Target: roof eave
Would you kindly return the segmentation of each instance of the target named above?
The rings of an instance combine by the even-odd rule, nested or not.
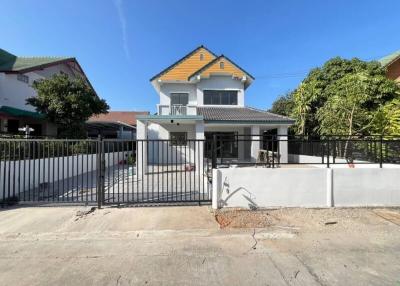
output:
[[[234,124],[247,125],[251,124],[268,125],[275,125],[280,124],[289,125],[289,126],[294,124],[296,122],[292,121],[287,121],[283,120],[279,121],[271,120],[206,120],[205,118],[204,122],[210,124]]]
[[[7,74],[18,74],[32,72],[45,69],[45,68],[61,64],[65,64],[71,62],[73,62],[78,66],[79,70],[90,87],[96,94],[97,96],[97,93],[93,86],[89,80],[83,69],[75,57],[70,57],[72,58],[66,58],[61,60],[57,60],[53,62],[42,64],[27,68],[23,68],[14,70],[0,70],[0,72],[3,72]]]

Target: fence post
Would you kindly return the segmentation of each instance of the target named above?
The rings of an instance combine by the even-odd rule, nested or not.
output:
[[[327,138],[327,168],[331,167],[330,166],[330,144],[329,135]]]
[[[380,135],[380,168],[382,168],[383,162],[383,137],[384,136]]]
[[[97,177],[97,202],[99,210],[102,207],[103,203],[104,181],[104,170],[105,166],[104,159],[105,161],[104,150],[104,146],[102,137],[99,134],[97,145],[98,143],[97,154],[97,172],[98,176]]]
[[[213,169],[217,167],[217,153],[216,146],[217,148],[216,140],[217,142],[216,134],[214,134],[213,136],[212,149],[211,147],[212,151],[212,167]]]

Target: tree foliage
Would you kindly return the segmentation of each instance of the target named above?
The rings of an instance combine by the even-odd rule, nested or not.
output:
[[[313,69],[297,88],[293,92],[290,97],[292,101],[292,110],[289,115],[295,119],[294,131],[298,134],[311,135],[336,134],[367,134],[378,133],[382,130],[392,133],[397,130],[395,126],[398,114],[394,111],[397,103],[395,99],[399,97],[399,86],[393,81],[387,78],[385,69],[377,62],[367,62],[357,59],[348,60],[337,57],[328,61],[321,67]]]
[[[373,125],[375,132],[379,134],[390,135],[396,135],[400,136],[400,98],[395,98],[379,108],[376,113],[374,118]]]
[[[60,131],[59,136],[64,137],[79,138],[84,136],[84,123],[93,115],[106,113],[109,108],[105,100],[99,98],[93,89],[87,83],[83,78],[70,79],[66,74],[57,74],[50,78],[33,82],[33,87],[37,92],[37,96],[33,97],[27,99],[27,103],[35,107],[37,111],[47,115],[48,120],[58,125]]]
[[[277,100],[273,102],[272,106],[269,110],[269,112],[285,116],[290,116],[292,112],[293,108],[293,102],[292,93],[290,92],[289,91],[286,95],[280,96]]]

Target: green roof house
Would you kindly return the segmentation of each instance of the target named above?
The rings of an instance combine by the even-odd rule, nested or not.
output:
[[[400,50],[397,51],[384,57],[379,60],[378,60],[387,70],[387,74],[388,78],[395,80],[399,82],[400,82]]]
[[[57,127],[53,124],[47,122],[44,114],[39,114],[34,107],[26,104],[26,99],[36,95],[35,91],[32,87],[32,83],[36,80],[44,79],[48,78],[57,73],[64,73],[72,77],[83,77],[90,83],[78,62],[74,57],[21,57],[13,54],[0,48],[0,134],[18,134],[22,133],[18,129],[27,125],[35,130],[30,135],[41,136],[53,136],[57,135]]]

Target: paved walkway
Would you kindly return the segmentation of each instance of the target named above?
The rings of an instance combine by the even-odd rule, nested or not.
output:
[[[343,226],[323,226],[313,229],[294,226],[289,223],[264,229],[220,230],[208,208],[204,207],[108,208],[92,211],[88,208],[62,207],[0,209],[0,284],[5,285],[236,285],[398,285],[400,278],[400,226],[368,212],[364,215],[343,218]],[[353,220],[359,222],[351,228],[344,222]],[[318,219],[314,217],[303,217],[305,221]],[[295,215],[302,218],[302,211]]]

